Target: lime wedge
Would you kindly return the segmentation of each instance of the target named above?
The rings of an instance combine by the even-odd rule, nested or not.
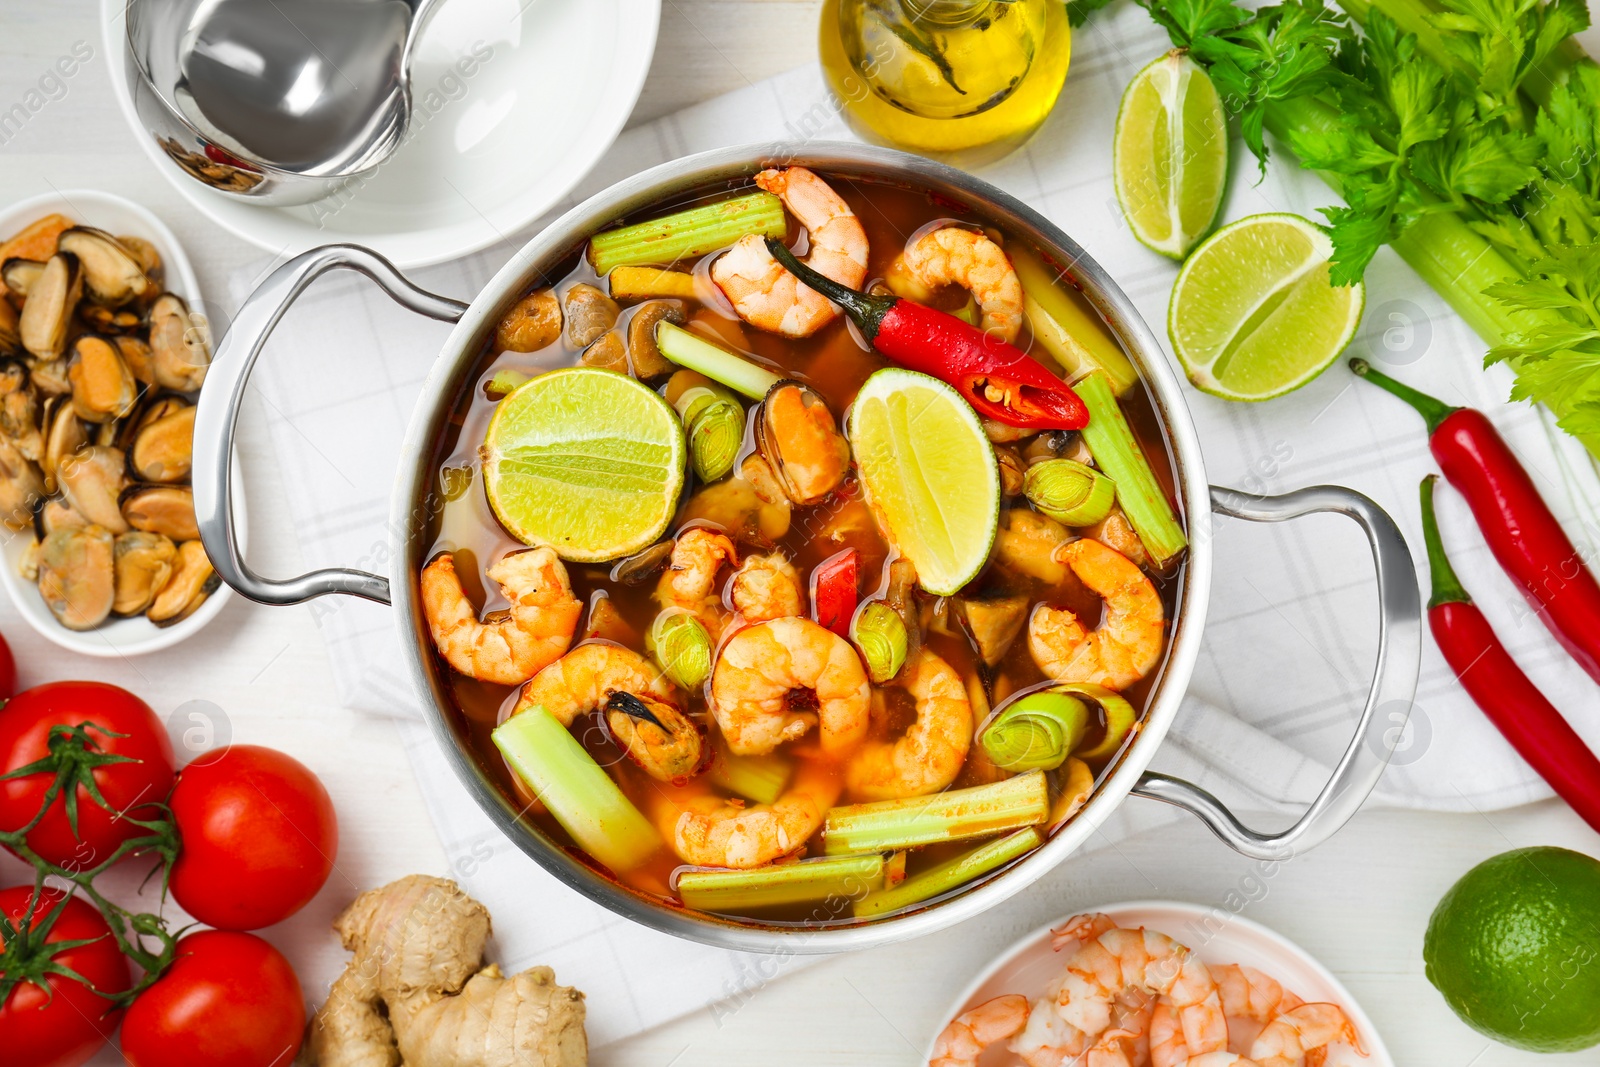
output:
[[[1168,328],[1174,351],[1196,388],[1230,400],[1259,401],[1282,395],[1310,381],[1332,363],[1355,335],[1364,307],[1364,285],[1333,286],[1328,270],[1333,245],[1324,229],[1301,217],[1288,214],[1264,214],[1244,218],[1221,229],[1197,248],[1178,274],[1169,305]]]
[[[550,545],[565,561],[592,562],[615,559],[648,546],[660,536],[672,518],[685,477],[686,448],[680,420],[664,399],[629,376],[598,368],[574,367],[552,371],[527,381],[501,400],[492,417],[481,452],[487,498],[498,519],[513,536],[529,545]]]
[[[890,367],[869,376],[850,409],[847,432],[866,496],[896,547],[914,563],[921,586],[934,595],[953,595],[980,572],[990,554],[999,516],[1000,485],[995,456],[976,413],[951,386],[927,375]]]
[[[1224,192],[1227,168],[1227,137],[1225,117],[1217,91],[1205,71],[1184,54],[1175,49],[1143,68],[1125,90],[1119,108],[1113,142],[1114,185],[1118,201],[1135,237],[1156,252],[1180,260],[1213,223]]]

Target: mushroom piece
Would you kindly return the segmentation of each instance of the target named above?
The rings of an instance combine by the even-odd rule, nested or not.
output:
[[[53,615],[66,629],[78,631],[94,629],[110,615],[115,597],[114,536],[103,527],[92,525],[78,528],[63,528],[52,533],[41,543],[38,554],[38,588]]]
[[[37,282],[45,267],[45,261],[17,258],[10,258],[0,265],[0,283],[4,284],[6,290],[21,302],[26,299],[32,286]]]
[[[673,373],[678,368],[662,354],[655,340],[656,327],[659,322],[666,321],[679,325],[685,324],[688,306],[681,300],[661,298],[645,301],[635,309],[628,323],[628,352],[634,375],[644,382]]]
[[[762,403],[756,424],[758,445],[787,497],[796,504],[805,505],[817,503],[841,484],[849,470],[850,456],[849,447],[825,401],[815,390],[798,382],[784,381],[773,386]]]
[[[131,531],[116,538],[114,548],[115,594],[112,611],[119,616],[130,616],[144,613],[170,581],[177,555],[177,547],[165,536],[140,531]]]
[[[1028,617],[1030,600],[1026,594],[987,600],[963,599],[958,601],[960,612],[985,664],[991,668],[997,665],[1020,633]]]
[[[585,349],[580,358],[580,362],[585,366],[610,370],[627,376],[629,369],[627,349],[618,331],[611,331],[604,334]]]
[[[149,344],[140,338],[129,336],[116,336],[113,342],[129,371],[137,381],[147,386],[152,386],[156,383],[152,351]]]
[[[496,326],[496,347],[502,351],[533,352],[544,348],[555,342],[561,336],[562,316],[560,302],[552,290],[542,289],[521,298],[505,315]]]
[[[83,272],[83,286],[91,300],[108,307],[119,307],[144,294],[150,282],[140,262],[113,236],[96,228],[79,226],[63,231],[57,239],[57,250],[77,256]]]
[[[568,289],[564,297],[567,343],[579,351],[588,346],[614,327],[620,314],[620,306],[597,287],[584,283],[577,283]]]
[[[158,386],[180,392],[194,392],[202,387],[212,359],[204,322],[193,314],[181,297],[169,292],[160,295],[152,305],[149,316],[149,345],[151,350],[153,375]]]
[[[42,458],[44,445],[41,425],[39,400],[26,367],[17,360],[0,362],[0,436],[10,440],[26,458],[37,462]]]
[[[996,535],[994,550],[996,559],[1010,570],[1034,578],[1051,586],[1059,586],[1067,579],[1067,566],[1056,556],[1060,549],[1077,538],[1056,520],[1025,507],[1014,507],[1002,510]]]
[[[178,546],[169,579],[157,594],[145,614],[155,624],[160,627],[175,625],[191,616],[221,584],[199,540],[190,540]]]
[[[165,485],[132,485],[123,492],[121,500],[121,516],[135,529],[161,534],[178,543],[198,540],[199,534],[194,508],[192,491],[188,486]]]
[[[101,445],[82,448],[63,459],[55,471],[56,480],[69,505],[92,524],[103,527],[115,536],[130,529],[119,503],[126,480],[126,458],[121,450]]]
[[[37,503],[45,494],[44,480],[39,467],[27,457],[10,440],[0,439],[0,523],[15,528],[25,527]]]
[[[46,491],[53,494],[58,491],[57,471],[66,459],[91,443],[86,426],[76,415],[71,403],[64,398],[57,398],[46,406],[43,421],[45,435],[43,452],[40,463]]]
[[[120,355],[117,347],[105,338],[94,335],[83,335],[74,343],[68,369],[73,408],[78,416],[88,422],[99,424],[122,418],[133,409],[139,394],[138,384]]]
[[[42,360],[53,360],[65,350],[69,327],[82,290],[82,273],[76,257],[70,254],[58,253],[50,258],[29,289],[29,295],[19,318],[19,333],[22,344],[31,354]]]
[[[192,462],[194,425],[197,407],[185,406],[175,412],[152,420],[141,420],[142,427],[136,431],[129,456],[131,472],[145,482],[158,483],[181,482],[189,476]]]

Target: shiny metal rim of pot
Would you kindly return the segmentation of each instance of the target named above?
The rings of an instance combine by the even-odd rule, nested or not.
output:
[[[827,953],[878,945],[942,929],[993,907],[1041,877],[1079,847],[1130,793],[1188,809],[1232,848],[1249,857],[1281,860],[1322,842],[1349,820],[1378,781],[1398,739],[1396,709],[1410,710],[1420,661],[1420,598],[1412,557],[1395,522],[1366,496],[1338,486],[1314,486],[1273,497],[1208,486],[1196,434],[1179,383],[1152,332],[1114,281],[1065,233],[1015,197],[951,167],[890,150],[845,143],[772,143],[715,150],[654,167],[592,196],[532,238],[468,305],[421,290],[369,249],[344,244],[312,249],[281,266],[244,302],[219,347],[197,417],[194,480],[196,506],[204,544],[222,578],[246,597],[268,605],[287,605],[338,592],[394,605],[408,666],[436,737],[468,792],[514,844],[562,882],[617,914],[673,935],[737,950]],[[480,359],[484,340],[507,308],[598,229],[677,195],[740,186],[764,166],[789,164],[932,192],[1027,237],[1065,269],[1088,297],[1135,363],[1149,389],[1177,468],[1177,489],[1192,545],[1167,655],[1140,731],[1079,814],[1041,848],[987,878],[918,910],[867,922],[768,923],[702,914],[663,905],[589,868],[522,817],[455,731],[446,688],[418,602],[418,577],[432,538],[427,519],[434,453],[443,425]],[[1146,769],[1176,716],[1198,655],[1213,573],[1213,512],[1257,522],[1277,522],[1324,511],[1353,518],[1371,545],[1378,587],[1380,640],[1375,674],[1351,742],[1319,795],[1287,830],[1269,833],[1249,828],[1216,798],[1191,783]],[[362,272],[406,309],[456,324],[428,379],[408,430],[390,518],[392,571],[389,577],[331,568],[284,581],[257,576],[243,561],[231,528],[228,458],[245,383],[272,327],[299,293],[319,275],[339,267]]]

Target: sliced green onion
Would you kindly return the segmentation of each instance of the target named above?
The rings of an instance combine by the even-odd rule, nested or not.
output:
[[[1037,256],[1017,248],[1009,253],[1024,293],[1024,312],[1034,337],[1061,365],[1070,380],[1097,370],[1105,373],[1116,395],[1124,394],[1138,382],[1138,374],[1121,348],[1090,309],[1056,283],[1054,274]]]
[[[584,851],[614,871],[628,871],[644,865],[664,844],[655,829],[566,728],[540,705],[513,716],[492,732],[492,739],[512,768]]]
[[[1077,527],[1092,526],[1107,517],[1115,503],[1117,487],[1112,480],[1093,468],[1069,459],[1057,458],[1040,461],[1028,467],[1024,476],[1024,494],[1037,510],[1066,525]]]
[[[1105,736],[1093,748],[1072,753],[1081,760],[1103,760],[1115,754],[1133,729],[1137,715],[1131,704],[1119,694],[1105,687],[1091,683],[1064,683],[1055,687],[1056,691],[1096,702],[1102,708],[1106,721]]]
[[[691,692],[700,688],[711,673],[713,650],[712,642],[703,624],[688,610],[668,607],[657,615],[646,638],[646,644],[664,673],[677,686]]]
[[[1032,771],[1001,782],[917,797],[832,808],[826,815],[824,827],[824,850],[829,855],[870,851],[888,851],[1000,833],[1044,822],[1049,812],[1048,784],[1043,771]]]
[[[858,917],[874,917],[897,911],[939,896],[999,867],[1039,847],[1044,841],[1043,834],[1031,826],[984,844],[907,879],[897,886],[869,894],[855,902],[854,915]]]
[[[669,265],[681,259],[701,255],[730,245],[747,233],[783,238],[787,227],[783,206],[777,196],[761,191],[689,209],[668,216],[596,234],[590,241],[589,257],[594,270],[603,277],[619,266]]]
[[[885,685],[901,671],[908,653],[909,634],[901,615],[882,600],[872,600],[862,607],[851,620],[850,637],[859,652],[872,682],[879,685]]]
[[[1117,499],[1134,530],[1155,562],[1160,566],[1175,556],[1187,545],[1187,538],[1163,490],[1121,410],[1109,380],[1097,372],[1084,378],[1072,386],[1091,413],[1089,424],[1081,431],[1083,439],[1100,469],[1114,481]]]
[[[673,362],[696,371],[752,399],[761,400],[779,379],[778,375],[683,328],[664,320],[656,325],[656,342],[663,355]]]
[[[529,374],[508,368],[502,368],[496,372],[485,386],[486,393],[492,398],[499,399],[507,395],[532,378]]]
[[[992,761],[1002,769],[1018,772],[1033,770],[1053,770],[1062,765],[1084,736],[1088,723],[1088,708],[1081,699],[1058,690],[1046,689],[1024,695],[1002,708],[984,728],[977,739]]]
[[[836,898],[858,900],[883,887],[885,861],[881,854],[826,857],[746,870],[699,868],[681,869],[675,879],[675,888],[684,905],[699,911],[718,913],[742,913],[756,909],[802,904]]]
[[[735,755],[719,744],[712,764],[707,773],[708,779],[713,785],[758,804],[773,804],[779,799],[788,784],[792,774],[792,766],[788,760],[778,755],[745,756]]]

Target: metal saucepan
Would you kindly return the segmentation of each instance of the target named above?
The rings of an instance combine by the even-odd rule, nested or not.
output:
[[[986,910],[1032,883],[1078,848],[1130,792],[1190,810],[1235,850],[1252,857],[1281,859],[1322,842],[1350,819],[1380,778],[1397,737],[1392,718],[1375,714],[1378,707],[1411,706],[1420,658],[1420,602],[1413,561],[1398,527],[1373,501],[1349,489],[1321,485],[1270,498],[1207,485],[1199,443],[1181,389],[1156,340],[1123,292],[1066,234],[1016,198],[951,167],[884,149],[849,144],[776,144],[721,149],[656,167],[595,195],[531,239],[469,305],[422,291],[370,250],[344,244],[311,250],[278,268],[243,305],[219,348],[198,413],[194,474],[195,499],[203,540],[220,576],[243,595],[269,605],[287,605],[338,592],[393,605],[407,662],[435,734],[466,789],[511,840],[557,879],[618,914],[671,934],[733,949],[821,953],[876,945],[940,929]],[[673,196],[740,183],[765,166],[794,163],[828,173],[923,189],[987,216],[1009,231],[1027,236],[1069,270],[1129,354],[1151,391],[1177,470],[1176,487],[1193,546],[1172,624],[1171,651],[1151,698],[1142,730],[1076,818],[1039,849],[1003,872],[922,910],[864,924],[783,925],[714,917],[663,906],[590,870],[518,813],[520,803],[504,794],[455,727],[446,685],[418,602],[419,574],[432,541],[427,512],[435,445],[458,398],[470,385],[486,339],[508,307],[598,229]],[[1378,666],[1354,735],[1328,783],[1292,827],[1271,834],[1248,827],[1211,794],[1183,780],[1146,770],[1179,709],[1199,651],[1213,574],[1212,512],[1258,522],[1276,522],[1329,511],[1353,518],[1371,544],[1381,609]],[[389,576],[331,568],[287,580],[262,578],[240,556],[230,516],[229,454],[247,377],[275,323],[295,297],[322,273],[339,268],[361,271],[405,308],[455,325],[411,420],[392,501],[393,561]]]

